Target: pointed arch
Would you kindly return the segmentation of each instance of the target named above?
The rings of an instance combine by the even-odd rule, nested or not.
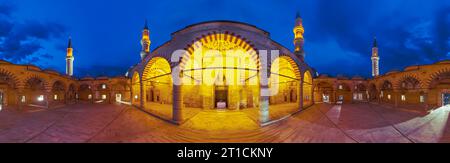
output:
[[[431,89],[436,86],[437,83],[436,82],[442,79],[445,79],[448,75],[450,72],[450,67],[446,67],[441,69],[440,69],[437,71],[436,71],[433,73],[428,77],[426,82],[424,82],[424,87],[428,89]]]
[[[297,102],[297,97],[299,93],[301,77],[299,69],[296,63],[292,61],[292,59],[287,56],[281,56],[272,61],[270,69],[269,86],[272,95],[270,98],[270,104],[277,104]]]
[[[395,83],[396,87],[402,90],[408,90],[417,89],[417,90],[422,88],[423,84],[419,77],[418,77],[414,74],[408,74],[403,76]]]
[[[131,100],[133,105],[141,107],[140,98],[141,100],[141,79],[140,75],[138,71],[134,71],[131,80],[131,88],[132,100]]]
[[[185,70],[186,66],[192,65],[192,62],[199,63],[196,61],[192,61],[192,59],[199,58],[194,56],[196,51],[203,49],[212,49],[222,51],[231,50],[237,48],[242,51],[243,54],[249,56],[248,58],[252,60],[255,64],[255,69],[260,71],[261,66],[259,56],[255,47],[249,40],[243,37],[232,32],[224,31],[226,32],[222,32],[212,31],[214,32],[209,32],[205,34],[201,34],[201,37],[198,37],[189,44],[184,48],[187,52],[182,58],[180,65],[181,66],[180,70]]]
[[[49,101],[63,101],[65,99],[65,95],[67,87],[66,86],[64,82],[60,80],[57,80],[53,82],[51,90],[52,94],[51,95],[52,100]]]
[[[303,84],[302,88],[303,94],[303,108],[307,107],[313,104],[313,84],[313,80],[312,75],[309,70],[308,70],[304,72],[303,79]]]
[[[144,69],[143,74],[141,79],[142,97],[144,108],[149,111],[161,113],[159,109],[162,107],[156,105],[164,104],[166,108],[167,107],[171,108],[172,98],[172,82],[173,84],[172,78],[171,67],[169,63],[165,58],[159,57],[153,57],[147,64]],[[167,117],[171,117],[168,115],[167,113]]]
[[[36,76],[31,76],[27,78],[26,77],[25,87],[26,89],[35,90],[45,90],[47,85],[48,85],[44,79],[40,77],[35,75]]]
[[[0,69],[0,84],[5,84],[12,88],[16,88],[17,84],[19,81],[16,76],[12,73],[4,69]]]

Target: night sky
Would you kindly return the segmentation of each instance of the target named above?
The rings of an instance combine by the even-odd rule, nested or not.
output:
[[[326,73],[334,76],[340,74],[350,76],[358,75],[368,77],[371,73],[370,60],[373,37],[377,37],[380,54],[381,74],[395,69],[400,70],[409,65],[428,64],[441,60],[450,59],[450,1],[444,0],[300,0],[293,1],[265,0],[254,1],[246,0],[229,0],[225,1],[205,0],[160,0],[156,1],[134,0],[121,1],[99,0],[33,0],[0,0],[0,59],[20,64],[30,63],[45,68],[53,69],[63,73],[65,69],[65,52],[68,36],[72,37],[75,57],[74,72],[76,76],[124,75],[129,67],[137,63],[139,59],[141,33],[145,19],[148,19],[152,42],[151,50],[170,40],[170,34],[188,25],[204,21],[217,20],[228,20],[239,21],[251,24],[270,32],[271,38],[289,49],[293,50],[293,35],[292,31],[296,12],[300,12],[305,29],[305,41],[306,61],[320,73]]]

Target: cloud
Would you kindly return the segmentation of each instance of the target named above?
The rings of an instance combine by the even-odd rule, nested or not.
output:
[[[450,39],[450,7],[436,3],[423,5],[425,4],[415,1],[408,1],[408,3],[399,3],[387,1],[365,1],[343,0],[338,1],[318,0],[314,20],[307,20],[311,33],[306,33],[307,44],[312,44],[323,45],[324,42],[330,41],[336,41],[341,49],[343,53],[335,53],[325,47],[320,50],[325,51],[329,51],[323,57],[334,55],[338,55],[345,57],[344,53],[354,53],[362,57],[355,57],[343,58],[340,60],[352,61],[360,59],[359,62],[365,62],[370,59],[373,37],[377,36],[380,53],[380,64],[382,72],[386,72],[392,69],[401,69],[406,66],[417,64],[428,64],[445,59],[449,59],[447,54],[450,50],[448,42]],[[327,71],[325,73],[335,74],[340,73],[326,67],[336,63],[321,64],[315,69]],[[369,74],[359,72],[356,68],[352,74]],[[420,13],[415,12],[420,8]]]
[[[15,63],[34,63],[38,62],[43,58],[49,58],[50,54],[46,53],[38,53],[39,51],[44,49],[43,42],[48,41],[55,38],[61,38],[66,32],[66,28],[60,24],[52,22],[26,21],[21,21],[12,19],[5,17],[0,17],[0,58],[6,60],[11,61]],[[0,5],[0,14],[7,15],[11,15],[14,10],[12,6],[8,5]]]
[[[0,16],[11,16],[12,13],[14,9],[14,7],[9,4],[4,3],[0,3]]]

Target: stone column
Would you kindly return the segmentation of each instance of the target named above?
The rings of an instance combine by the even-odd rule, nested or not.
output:
[[[24,90],[19,88],[18,90],[17,88],[17,100],[16,98],[17,102],[18,108],[20,110],[24,109],[23,108],[24,103],[22,101],[22,96],[25,96],[24,91]]]
[[[96,90],[94,89],[92,89],[91,92],[91,99],[90,100],[92,104],[94,103],[95,99],[95,94]]]
[[[384,94],[383,94],[383,97],[381,97],[381,91],[377,91],[376,96],[377,96],[377,102],[378,102],[378,104],[381,104],[382,103],[382,99],[384,97]],[[384,93],[384,92],[383,93]]]
[[[337,102],[336,98],[337,100],[336,93],[337,95],[336,90],[333,90],[332,94],[333,98],[330,97],[330,101],[332,104],[336,104],[336,100]]]
[[[357,93],[354,89],[350,89],[351,95],[349,96],[351,96],[350,100],[352,105],[355,101],[354,97],[356,92],[357,99],[358,97],[358,91]]]
[[[302,78],[299,82],[298,87],[298,92],[297,97],[298,101],[297,101],[299,104],[299,108],[300,112],[302,110],[304,106],[303,101],[304,100],[303,93],[304,90],[302,89],[304,88],[303,85],[304,83]]]
[[[175,123],[179,124],[183,121],[183,117],[182,112],[184,108],[183,103],[183,96],[182,87],[181,85],[173,84],[173,108],[172,119]]]
[[[45,104],[47,109],[51,107],[51,103],[50,100],[54,99],[50,97],[52,95],[52,91],[48,89],[45,90],[44,98]]]
[[[260,97],[259,114],[259,120],[260,124],[267,122],[270,120],[269,113],[269,96],[262,92],[269,91],[269,88],[267,84],[263,84],[265,85],[260,85]]]
[[[395,109],[396,108],[399,106],[398,101],[399,95],[397,94],[400,94],[396,91],[393,91],[394,105]]]
[[[111,90],[109,90],[109,104],[112,104],[113,102],[113,100],[115,100],[114,92]]]
[[[423,92],[424,93],[419,95],[420,96],[422,95],[423,97],[424,99],[423,106],[425,109],[426,110],[430,109],[429,108],[428,101],[428,90],[424,90]],[[420,97],[419,97],[419,98],[420,101]]]
[[[144,84],[143,86],[144,82],[142,81],[142,77],[139,82],[140,82],[140,89],[138,97],[139,97],[139,103],[140,101],[139,106],[139,108],[143,109],[144,110],[145,110],[144,103],[144,96],[143,98],[144,92]]]

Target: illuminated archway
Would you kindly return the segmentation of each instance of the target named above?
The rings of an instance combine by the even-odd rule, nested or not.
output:
[[[259,61],[255,50],[245,41],[239,37],[231,34],[217,33],[204,36],[193,43],[188,49],[188,53],[183,60],[182,65],[183,78],[182,78],[184,97],[184,103],[186,107],[209,109],[228,109],[233,110],[256,107],[259,105]],[[197,94],[200,96],[185,96],[189,94]]]
[[[295,63],[289,57],[283,56],[273,60],[270,71],[269,87],[273,96],[270,97],[270,104],[294,103],[297,103],[297,100],[299,85],[301,78],[299,74],[298,68]]]
[[[269,114],[270,119],[277,119],[297,111],[302,107],[300,102],[301,98],[300,90],[301,88],[300,82],[301,78],[300,72],[297,65],[290,57],[286,56],[282,56],[277,58],[272,62],[270,70],[269,87],[271,94],[269,98]]]
[[[142,96],[144,103],[144,109],[151,112],[165,117],[169,119],[172,115],[172,83],[171,68],[169,63],[166,59],[159,57],[153,57],[147,64],[143,72],[142,80],[142,84],[143,92]]]
[[[140,91],[141,87],[140,76],[138,72],[134,72],[132,77],[131,84],[131,92],[132,96],[133,96],[131,101],[133,105],[141,107],[140,101],[141,95]]]
[[[305,107],[309,106],[313,104],[313,99],[312,101],[313,95],[313,91],[312,89],[313,85],[313,81],[311,73],[308,71],[306,71],[303,76],[303,85],[302,90],[303,88],[303,106]]]

